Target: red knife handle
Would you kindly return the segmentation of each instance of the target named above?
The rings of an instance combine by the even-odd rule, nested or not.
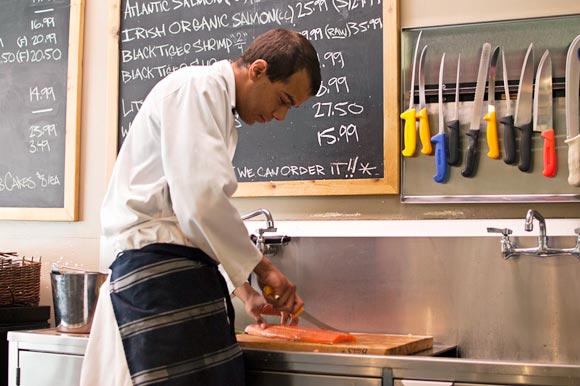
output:
[[[544,167],[543,172],[544,177],[554,177],[556,171],[557,161],[555,149],[554,129],[549,130],[543,131],[541,135],[544,139],[543,150]]]
[[[448,121],[447,126],[450,130],[448,138],[449,142],[448,151],[448,157],[447,161],[448,165],[453,166],[458,166],[461,162],[460,149],[460,145],[459,128],[460,124],[459,120],[453,120],[449,122]]]
[[[523,172],[527,172],[531,170],[532,164],[531,152],[532,136],[533,131],[532,127],[532,123],[531,121],[518,128],[521,130],[520,147],[520,161],[517,167]]]
[[[515,141],[514,116],[508,115],[499,120],[503,124],[504,134],[504,143],[505,153],[504,162],[507,164],[514,164],[516,160]]]

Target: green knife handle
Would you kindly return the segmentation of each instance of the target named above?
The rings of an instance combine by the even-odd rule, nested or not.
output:
[[[462,176],[467,177],[472,177],[475,173],[476,170],[478,153],[477,146],[479,134],[480,130],[469,130],[465,133],[469,138],[468,146],[466,152],[466,156],[465,160],[466,164],[464,169],[461,172]]]
[[[449,143],[448,146],[448,157],[447,161],[448,165],[452,166],[456,166],[461,163],[460,152],[459,145],[460,147],[459,128],[459,120],[452,120],[447,123],[447,127],[449,128],[450,132],[448,138]]]
[[[510,115],[504,117],[499,121],[503,124],[504,134],[504,141],[505,153],[504,162],[507,164],[514,164],[516,160],[515,141],[514,116]]]
[[[531,155],[532,133],[533,133],[532,123],[531,121],[518,128],[521,130],[520,147],[520,161],[517,167],[523,172],[527,172],[531,170],[531,166],[532,162]]]

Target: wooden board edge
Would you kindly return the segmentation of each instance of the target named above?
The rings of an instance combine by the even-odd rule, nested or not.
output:
[[[118,139],[118,117],[119,73],[119,46],[120,24],[121,13],[120,12],[121,0],[109,0],[109,22],[107,38],[108,38],[108,54],[107,71],[108,75],[107,84],[107,93],[106,120],[107,123],[106,140],[105,186],[108,186],[109,181],[117,157]]]
[[[370,179],[366,180],[321,180],[287,181],[253,182],[244,182],[240,183],[234,197],[263,197],[286,196],[303,196],[348,195],[368,195],[398,193],[398,183],[393,184],[387,179]]]

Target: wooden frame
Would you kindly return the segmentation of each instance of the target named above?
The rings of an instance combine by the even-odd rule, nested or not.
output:
[[[84,21],[84,0],[70,0],[69,40],[68,47],[66,114],[65,123],[66,127],[64,179],[64,202],[63,207],[54,208],[20,207],[0,207],[0,220],[9,220],[50,221],[78,221],[78,197],[80,130],[81,106],[82,63]]]
[[[399,0],[385,0],[383,4],[383,111],[384,133],[383,137],[384,165],[384,177],[379,179],[339,180],[278,181],[272,182],[241,182],[234,197],[303,196],[386,194],[398,194],[400,186],[400,130],[399,107],[400,71],[400,49]],[[108,137],[107,178],[111,174],[117,152],[118,111],[119,52],[120,16],[120,0],[110,0],[109,74],[108,111]]]

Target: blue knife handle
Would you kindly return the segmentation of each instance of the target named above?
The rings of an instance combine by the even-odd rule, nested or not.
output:
[[[446,142],[445,133],[439,133],[431,138],[431,142],[435,143],[435,155],[436,173],[433,177],[436,183],[442,183],[445,181],[447,172]]]
[[[505,153],[504,162],[507,164],[514,164],[516,160],[515,137],[514,119],[513,115],[508,115],[503,117],[500,121],[503,125],[504,135],[504,143]]]
[[[533,128],[532,127],[532,121],[523,125],[519,129],[521,130],[520,149],[520,161],[518,167],[522,172],[526,172],[530,171],[531,167],[531,148]]]
[[[452,120],[447,123],[447,127],[448,127],[450,131],[448,138],[449,142],[448,151],[449,149],[447,163],[451,166],[458,166],[461,162],[460,151],[459,124],[459,120]]]
[[[466,152],[466,157],[465,159],[466,163],[465,167],[461,172],[462,176],[467,177],[471,177],[475,174],[477,163],[478,151],[477,146],[479,134],[480,130],[469,130],[465,133],[469,138],[468,146]]]

